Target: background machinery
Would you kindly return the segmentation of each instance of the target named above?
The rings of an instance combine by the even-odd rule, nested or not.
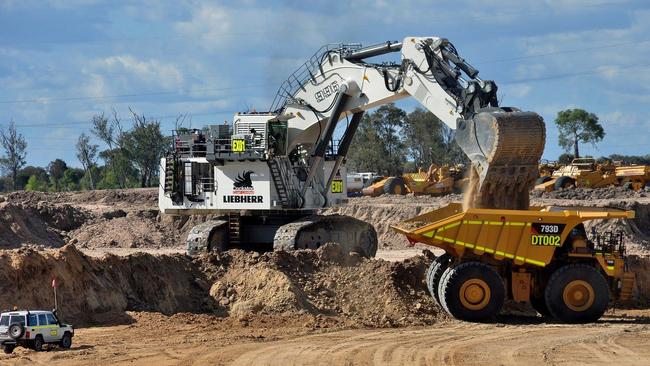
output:
[[[477,184],[473,194],[478,205],[505,208],[528,208],[528,188],[537,176],[537,165],[544,146],[545,126],[538,114],[498,106],[496,83],[478,78],[478,71],[464,60],[448,40],[437,37],[407,37],[401,42],[392,42],[366,47],[356,44],[325,45],[282,84],[268,113],[236,113],[232,125],[218,125],[175,134],[172,150],[161,162],[161,185],[159,191],[159,208],[165,213],[178,215],[197,214],[210,215],[211,219],[193,228],[187,238],[188,254],[234,247],[251,247],[262,250],[271,249],[315,248],[327,242],[338,242],[347,250],[354,250],[368,256],[374,255],[377,244],[376,232],[371,225],[350,217],[317,215],[317,210],[346,202],[346,178],[345,159],[364,111],[411,96],[451,128],[456,128],[456,140],[470,159]],[[394,52],[402,54],[400,63],[371,63],[369,58]],[[337,124],[343,118],[348,122],[339,142],[333,139]],[[492,198],[500,192],[510,199],[496,201]]]
[[[562,322],[580,323],[597,321],[607,309],[610,299],[628,300],[632,297],[635,286],[635,276],[627,267],[622,232],[588,236],[582,223],[589,220],[634,218],[634,211],[561,207],[532,207],[528,210],[463,209],[458,203],[446,207],[417,216],[393,228],[404,234],[411,243],[417,242],[442,248],[446,252],[434,260],[426,274],[427,286],[433,297],[448,313],[457,318],[472,321],[485,321],[495,316],[500,310],[506,297],[517,302],[528,302],[543,316],[551,315]]]
[[[416,195],[430,195],[439,196],[461,191],[461,184],[465,182],[463,179],[464,171],[462,166],[456,166],[450,167],[447,165],[439,166],[432,164],[426,172],[420,171],[417,173],[406,173],[401,176],[389,177],[379,180],[363,189],[363,195],[375,197],[385,194],[394,194],[403,195],[409,193]]]
[[[550,191],[562,188],[576,187],[587,188],[599,188],[617,184],[616,167],[611,164],[598,164],[594,158],[576,158],[568,165],[560,168],[554,171],[551,176],[541,176],[536,181],[535,190]]]

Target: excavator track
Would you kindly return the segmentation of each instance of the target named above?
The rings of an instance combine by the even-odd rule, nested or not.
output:
[[[312,215],[297,220],[280,227],[275,234],[273,249],[289,251],[297,249],[315,249],[327,243],[334,242],[340,244],[346,252],[357,252],[366,257],[375,257],[378,243],[377,234],[373,226],[367,223],[349,216],[339,215]]]
[[[538,174],[538,163],[544,150],[545,134],[545,125],[543,119],[537,114],[532,112],[506,111],[498,109],[479,113],[472,119],[460,121],[455,139],[471,160],[470,187],[466,193],[465,208],[529,209],[529,192]]]

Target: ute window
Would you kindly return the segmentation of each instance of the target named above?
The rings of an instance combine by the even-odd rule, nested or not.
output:
[[[9,316],[4,316],[0,317],[0,326],[8,326],[9,324]]]
[[[47,316],[47,321],[49,325],[55,325],[57,324],[57,320],[56,319],[52,314],[49,313],[45,315]]]
[[[25,324],[25,316],[16,315],[12,315],[9,322],[10,324],[14,324],[18,323],[24,326]]]
[[[37,315],[35,314],[30,314],[29,316],[28,314],[27,325],[28,326],[37,326]]]
[[[46,315],[44,314],[39,314],[38,317],[39,325],[43,326],[44,325],[48,325]]]

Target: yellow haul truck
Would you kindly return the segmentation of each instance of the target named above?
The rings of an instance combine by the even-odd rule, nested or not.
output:
[[[532,207],[528,210],[462,209],[461,204],[452,204],[445,207],[410,219],[392,228],[405,235],[411,244],[417,242],[444,249],[446,253],[436,258],[427,271],[426,282],[433,297],[448,313],[459,319],[471,321],[487,321],[499,312],[506,297],[517,302],[529,302],[542,316],[550,315],[563,322],[576,323],[594,322],[603,315],[611,299],[626,300],[631,298],[636,278],[627,268],[622,234],[593,235],[590,240],[582,222],[598,219],[625,219],[634,217],[634,211],[616,211],[612,209],[597,209],[550,207]]]

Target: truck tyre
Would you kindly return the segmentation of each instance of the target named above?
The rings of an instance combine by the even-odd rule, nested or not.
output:
[[[531,305],[535,311],[536,310],[541,316],[547,317],[551,315],[546,304],[544,296],[539,297],[535,297],[531,295],[530,300]]]
[[[14,352],[15,346],[13,345],[4,345],[3,350],[5,354],[10,354]]]
[[[384,194],[406,195],[406,187],[404,181],[401,177],[392,177],[388,178],[384,184]]]
[[[545,290],[545,301],[552,316],[558,320],[567,323],[587,323],[596,321],[603,315],[607,308],[609,301],[609,290],[607,282],[603,275],[591,266],[583,264],[570,264],[557,269],[551,277]]]
[[[564,189],[577,186],[576,185],[576,183],[574,179],[570,177],[564,176],[562,176],[557,179],[554,184],[554,190],[558,190],[562,188]]]
[[[63,337],[59,343],[59,344],[62,348],[67,349],[71,348],[72,342],[72,338],[70,334],[71,333],[66,332],[63,336]]]
[[[17,339],[21,338],[24,334],[25,330],[23,326],[19,323],[15,323],[10,325],[8,329],[9,335],[12,339]]]
[[[426,280],[427,288],[437,304],[440,304],[438,293],[438,289],[439,285],[442,275],[449,266],[453,257],[447,253],[446,253],[434,259],[429,268],[427,274]]]
[[[483,322],[489,320],[498,314],[502,307],[505,299],[505,286],[500,276],[492,267],[480,262],[467,262],[448,268],[445,272],[439,286],[439,295],[441,304],[446,311],[457,319],[478,322]]]
[[[535,185],[537,185],[545,183],[551,180],[552,180],[552,178],[548,176],[544,176],[537,178],[537,180],[535,181]]]
[[[42,337],[41,335],[37,335],[33,342],[33,348],[36,352],[40,352],[43,350],[43,346],[44,342]]]

